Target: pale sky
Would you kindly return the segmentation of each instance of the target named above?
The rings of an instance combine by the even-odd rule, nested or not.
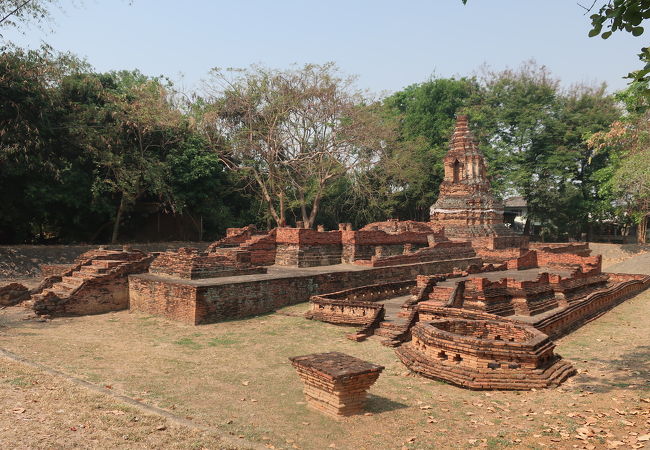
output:
[[[614,90],[624,88],[627,82],[622,76],[641,67],[636,55],[647,43],[647,33],[638,38],[619,32],[607,40],[587,37],[590,20],[573,0],[472,0],[465,6],[458,0],[346,0],[313,1],[309,0],[174,0],[92,0],[60,0],[61,10],[54,10],[54,22],[44,30],[31,26],[23,29],[23,35],[13,30],[5,30],[4,37],[22,46],[38,47],[43,40],[59,51],[70,51],[85,58],[99,71],[139,68],[146,75],[166,75],[186,89],[193,89],[212,67],[245,67],[253,63],[261,63],[274,68],[287,68],[292,64],[336,62],[344,73],[359,75],[358,87],[378,93],[395,91],[413,83],[423,82],[433,75],[443,77],[469,75],[485,63],[496,69],[514,67],[531,58],[546,66],[567,85],[578,82],[593,84],[604,81]]]

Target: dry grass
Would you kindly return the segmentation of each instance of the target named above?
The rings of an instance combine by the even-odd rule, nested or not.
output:
[[[96,393],[91,392],[59,377],[48,376],[24,365],[3,359],[0,371],[0,447],[5,449],[30,448],[216,448],[223,447],[218,435],[172,424],[162,417],[143,413],[139,410]]]
[[[646,314],[650,303],[650,291],[623,304],[559,342],[557,351],[569,360],[582,372],[558,389],[530,392],[474,392],[414,376],[408,376],[392,351],[374,340],[356,344],[344,338],[347,329],[278,313],[249,319],[194,327],[139,314],[124,312],[43,322],[23,321],[15,308],[0,312],[0,347],[72,375],[166,409],[201,424],[218,428],[223,433],[280,448],[382,448],[444,448],[481,447],[569,448],[620,442],[620,448],[643,445],[636,437],[650,433],[650,404],[642,400],[650,398],[650,317]],[[218,448],[213,436],[192,436],[187,431],[170,427],[166,432],[153,432],[162,419],[140,416],[140,422],[131,422],[132,412],[120,417],[105,412],[120,409],[113,400],[72,389],[63,382],[51,379],[33,386],[32,382],[43,377],[28,371],[12,363],[3,368],[1,429],[8,429],[20,420],[12,411],[20,401],[38,419],[23,422],[11,439],[28,447],[49,447],[54,441],[65,447],[80,443],[89,446],[157,446],[190,448],[194,445]],[[372,415],[354,417],[337,422],[305,408],[300,381],[287,360],[289,356],[332,350],[341,351],[387,367],[372,389],[368,408]],[[575,432],[589,422],[595,435],[580,440]],[[302,312],[305,304],[286,308],[284,312]],[[47,442],[33,437],[42,433],[54,436]],[[37,392],[41,400],[31,403],[31,392]],[[11,436],[2,431],[0,439]]]

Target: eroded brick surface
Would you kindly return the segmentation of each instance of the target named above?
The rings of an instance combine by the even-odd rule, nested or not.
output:
[[[412,340],[396,350],[403,363],[412,370],[426,376],[444,380],[460,386],[475,389],[504,389],[523,390],[535,388],[543,388],[558,384],[576,372],[571,365],[563,361],[553,352],[554,346],[547,336],[530,326],[507,321],[479,319],[447,318],[416,323],[412,331]]]
[[[333,417],[348,416],[363,412],[368,389],[378,378],[384,367],[338,352],[330,352],[293,357],[289,358],[301,379],[303,383],[305,397],[308,405],[315,409]]]

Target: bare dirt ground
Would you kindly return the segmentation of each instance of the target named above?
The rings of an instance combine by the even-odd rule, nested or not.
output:
[[[213,448],[228,447],[217,434],[175,425],[160,416],[143,413],[138,409],[79,387],[60,377],[45,375],[40,371],[3,359],[0,371],[0,447],[7,449],[38,448]]]
[[[514,447],[527,448],[643,448],[650,438],[650,292],[644,292],[558,342],[557,352],[573,363],[580,373],[558,389],[524,392],[475,392],[408,374],[391,349],[371,340],[359,344],[343,338],[348,329],[287,315],[304,312],[305,304],[286,308],[278,313],[253,318],[195,327],[140,314],[124,312],[40,322],[24,320],[25,311],[14,307],[0,311],[0,346],[19,355],[145,403],[163,408],[200,425],[210,426],[226,437],[256,442],[271,448],[341,449]],[[156,429],[166,421],[119,405],[114,399],[93,393],[2,359],[0,386],[0,439],[14,447],[33,448],[68,447],[109,447],[222,448],[218,438],[171,426],[161,432]],[[336,422],[305,407],[299,379],[286,358],[291,356],[334,349],[383,365],[387,368],[370,391],[368,414]]]
[[[637,244],[623,244],[590,243],[589,245],[592,250],[592,254],[601,254],[603,258],[603,268],[610,271],[610,267],[631,259],[639,255],[650,254],[650,244],[643,245]]]

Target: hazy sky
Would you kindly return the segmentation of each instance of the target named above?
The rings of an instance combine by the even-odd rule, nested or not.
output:
[[[229,0],[133,0],[132,4],[125,0],[60,0],[61,11],[55,9],[51,32],[33,27],[23,28],[24,35],[12,30],[5,31],[4,37],[20,45],[36,47],[44,40],[57,50],[70,51],[84,57],[100,71],[137,68],[149,75],[166,75],[190,89],[213,67],[244,67],[254,63],[262,63],[275,68],[285,68],[294,63],[335,61],[345,73],[359,75],[358,86],[375,92],[394,91],[435,76],[469,75],[485,62],[496,69],[518,66],[521,62],[532,58],[545,65],[567,85],[575,82],[598,83],[605,80],[613,91],[625,87],[626,83],[622,76],[641,67],[636,55],[648,37],[633,38],[626,33],[616,33],[608,40],[587,37],[590,21],[574,0],[472,0],[465,6],[458,0],[387,1],[381,0]]]

